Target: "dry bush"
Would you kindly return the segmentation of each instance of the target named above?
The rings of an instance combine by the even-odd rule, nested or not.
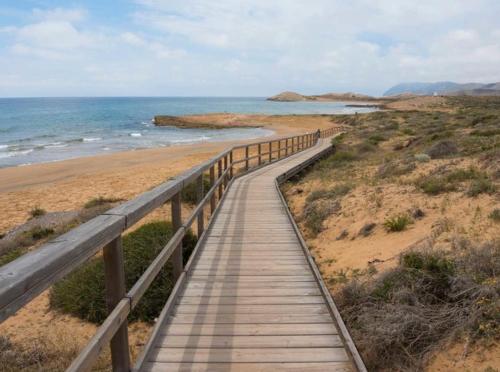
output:
[[[398,266],[372,281],[353,280],[343,288],[338,303],[344,319],[351,329],[351,333],[369,370],[374,371],[417,371],[422,370],[428,357],[444,342],[457,337],[464,337],[474,341],[499,339],[500,316],[498,309],[500,286],[497,275],[500,271],[500,240],[480,246],[474,246],[463,239],[461,244],[450,253],[431,248],[411,251],[402,254]]]
[[[33,371],[42,372],[50,372],[65,371],[79,352],[81,346],[73,335],[58,333],[59,334],[43,335],[21,344],[13,342],[6,336],[0,336],[0,370],[3,372]],[[110,370],[109,350],[101,355],[93,369],[101,371]]]

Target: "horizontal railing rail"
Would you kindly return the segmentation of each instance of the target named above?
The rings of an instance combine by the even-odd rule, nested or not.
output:
[[[136,306],[157,275],[168,260],[172,261],[174,280],[178,286],[178,281],[185,273],[182,257],[182,240],[195,222],[199,241],[203,235],[205,220],[205,209],[209,208],[208,216],[212,216],[226,191],[231,185],[233,178],[316,145],[319,139],[331,136],[343,128],[332,128],[326,130],[234,146],[225,150],[209,160],[133,199],[120,205],[56,238],[37,249],[0,268],[0,323],[6,319],[45,290],[102,250],[105,274],[106,302],[109,314],[90,341],[67,370],[78,371],[90,369],[104,347],[110,343],[113,371],[130,371],[127,317]],[[174,234],[135,284],[127,291],[125,285],[124,263],[121,240],[123,232],[154,210],[171,202],[171,218]],[[184,188],[196,182],[197,204],[183,223],[181,214],[181,193]],[[204,177],[210,177],[210,190],[204,190]]]

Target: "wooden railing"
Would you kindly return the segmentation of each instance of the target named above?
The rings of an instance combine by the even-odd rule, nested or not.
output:
[[[0,323],[6,319],[45,290],[96,254],[102,249],[105,274],[106,302],[109,314],[96,333],[67,370],[72,371],[88,370],[97,359],[102,349],[109,343],[111,347],[112,364],[115,371],[130,371],[130,364],[128,338],[127,317],[136,306],[168,259],[172,261],[175,284],[173,292],[180,286],[191,261],[183,268],[182,251],[182,239],[196,221],[198,240],[203,236],[205,220],[205,208],[212,215],[235,177],[311,147],[320,139],[340,130],[333,128],[328,130],[231,147],[206,162],[107,212],[58,237],[37,249],[0,268]],[[155,209],[171,201],[171,218],[174,234],[162,250],[130,290],[126,291],[122,242],[122,233]],[[198,203],[184,222],[181,215],[181,192],[190,183],[196,183]],[[205,191],[203,179],[207,175],[210,180],[210,189]],[[165,306],[174,301],[170,298]]]

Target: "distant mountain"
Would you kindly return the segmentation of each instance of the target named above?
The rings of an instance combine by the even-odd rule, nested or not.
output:
[[[399,84],[391,88],[384,93],[384,96],[394,96],[404,94],[429,95],[437,94],[444,95],[500,95],[500,83],[485,84],[477,83],[469,83],[461,84],[453,82],[440,82],[430,83],[415,82],[411,83],[405,83]]]
[[[274,101],[284,102],[307,101],[371,101],[376,98],[366,95],[360,94],[348,92],[349,93],[330,93],[319,95],[309,95],[311,96],[304,95],[294,92],[286,91],[274,96],[267,98],[267,100]]]

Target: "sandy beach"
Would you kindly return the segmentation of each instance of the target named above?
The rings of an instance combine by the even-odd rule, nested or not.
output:
[[[0,207],[4,213],[0,223],[0,233],[4,233],[27,220],[31,209],[39,207],[49,211],[64,211],[78,209],[91,199],[100,196],[129,199],[188,169],[213,156],[224,149],[236,143],[252,142],[258,139],[238,142],[208,142],[190,145],[180,145],[164,148],[136,150],[48,163],[0,169]],[[260,124],[263,128],[272,130],[276,138],[330,127],[334,125],[329,115],[295,115],[277,116],[255,115],[212,114],[195,116],[200,120],[228,126],[240,126],[249,123]]]

